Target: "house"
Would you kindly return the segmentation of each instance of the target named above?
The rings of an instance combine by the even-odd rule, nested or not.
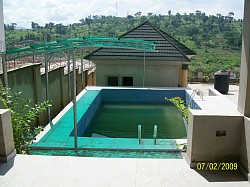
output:
[[[100,48],[86,56],[85,58],[91,60],[96,66],[96,86],[135,86],[158,87],[175,87],[179,86],[186,87],[187,85],[188,65],[192,56],[196,55],[196,53],[168,34],[153,25],[148,20],[130,31],[119,37],[121,38],[138,39],[148,41],[154,41],[156,45],[156,51],[146,51],[130,49],[120,48]]]

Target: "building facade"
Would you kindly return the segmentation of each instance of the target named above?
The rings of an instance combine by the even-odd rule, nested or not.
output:
[[[154,41],[156,45],[155,51],[144,51],[131,49],[111,48],[100,48],[86,56],[85,58],[91,60],[96,66],[96,86],[135,86],[158,87],[175,87],[180,86],[184,87],[187,86],[187,77],[188,65],[192,56],[197,54],[165,32],[152,25],[150,22],[147,21],[121,36],[121,38],[138,39],[148,41]]]

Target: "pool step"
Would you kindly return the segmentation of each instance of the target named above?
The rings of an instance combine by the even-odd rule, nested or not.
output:
[[[164,159],[182,159],[183,157],[181,153],[182,152],[162,152],[142,151],[136,151],[116,150],[112,150],[114,151],[106,150],[79,150],[77,153],[73,150],[42,150],[44,151],[38,150],[32,150],[31,153],[33,155],[41,155],[60,156],[69,156],[88,157],[95,157],[114,158],[145,158]]]
[[[92,138],[91,140],[88,138],[81,138],[77,152],[76,153],[73,146],[73,142],[70,138],[66,144],[50,144],[49,148],[47,144],[44,148],[41,143],[31,148],[30,153],[34,155],[61,155],[66,156],[98,157],[121,158],[153,158],[176,159],[182,159],[182,150],[179,145],[184,143],[187,141],[184,139],[157,139],[157,145],[154,145],[154,139],[143,139],[140,146],[138,142],[138,139],[134,138],[135,139],[113,138]]]
[[[107,150],[114,151],[118,150],[135,151],[143,151],[164,152],[178,152],[183,151],[176,145],[178,144],[176,139],[157,139],[156,141],[156,145],[154,145],[154,139],[143,139],[141,140],[141,144],[139,144],[138,139],[134,138],[81,138],[78,142],[78,150]],[[33,150],[54,150],[52,149],[59,150],[74,149],[74,143],[73,138],[69,138],[69,140],[65,143],[50,144],[50,145],[40,142],[30,147]]]

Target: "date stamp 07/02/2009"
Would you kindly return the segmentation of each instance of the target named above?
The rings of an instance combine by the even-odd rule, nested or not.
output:
[[[224,162],[218,163],[214,163],[204,162],[200,162],[202,163],[197,163],[196,169],[199,170],[204,170],[217,171],[221,170],[219,171],[228,171],[237,170],[238,168],[238,163],[222,163]]]

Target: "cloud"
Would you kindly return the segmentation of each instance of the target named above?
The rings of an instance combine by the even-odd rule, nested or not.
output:
[[[133,15],[140,10],[144,16],[149,12],[156,14],[168,15],[168,10],[171,10],[173,14],[180,13],[190,13],[199,10],[209,15],[219,13],[226,15],[231,11],[235,13],[235,18],[242,18],[243,14],[243,2],[239,0],[230,1],[226,0],[177,0],[135,0],[131,1],[125,0],[102,0],[104,1],[96,0],[89,1],[85,0],[74,1],[76,0],[44,0],[40,1],[30,0],[6,0],[4,3],[4,15],[5,23],[16,23],[20,26],[30,27],[30,23],[33,21],[39,23],[40,25],[44,25],[49,22],[68,24],[77,22],[81,19],[91,15],[116,15],[116,1],[117,3],[117,10],[118,16],[125,16],[128,14]]]

